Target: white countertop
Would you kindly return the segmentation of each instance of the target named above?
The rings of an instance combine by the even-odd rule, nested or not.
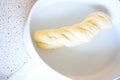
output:
[[[31,8],[35,1],[36,0],[0,0],[0,80],[6,80],[10,77],[20,69],[24,66],[25,66],[25,64],[29,62],[31,59],[28,54],[24,46],[23,37],[23,31],[24,25],[27,19],[27,17]]]

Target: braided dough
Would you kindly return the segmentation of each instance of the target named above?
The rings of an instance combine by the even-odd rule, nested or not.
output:
[[[40,48],[47,49],[47,50],[54,49],[64,46],[69,47],[74,47],[74,46],[82,44],[89,41],[90,40],[97,34],[99,30],[103,29],[107,29],[112,27],[112,24],[109,16],[106,14],[102,12],[96,12],[98,13],[93,13],[89,15],[88,16],[83,22],[76,24],[75,24],[71,26],[66,26],[56,29],[51,29],[38,31],[34,33],[33,38],[34,40]]]

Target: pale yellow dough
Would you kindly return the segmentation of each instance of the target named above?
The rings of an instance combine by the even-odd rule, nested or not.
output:
[[[93,38],[98,32],[99,31],[102,29],[108,29],[112,27],[112,23],[109,16],[106,14],[102,12],[95,12],[97,13],[93,13],[87,16],[85,20],[80,23],[72,25],[73,26],[64,26],[60,28],[56,29],[52,29],[44,30],[36,31],[33,36],[34,41],[36,42],[39,47],[47,50],[55,49],[63,46],[69,47],[73,47],[84,43],[87,42]]]

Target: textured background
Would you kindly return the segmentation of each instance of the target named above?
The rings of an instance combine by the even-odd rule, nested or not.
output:
[[[0,80],[4,80],[8,78],[18,70],[25,64],[30,60],[30,58],[25,49],[23,41],[23,33],[24,25],[26,21],[30,10],[32,6],[35,2],[37,0],[0,0]]]

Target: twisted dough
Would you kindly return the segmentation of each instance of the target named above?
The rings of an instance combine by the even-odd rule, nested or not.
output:
[[[87,42],[93,38],[97,33],[100,29],[104,29],[111,28],[112,26],[112,24],[109,16],[106,14],[102,12],[98,12],[96,13],[90,14],[84,21],[78,24],[77,24],[71,26],[67,26],[56,29],[51,29],[38,31],[34,33],[33,37],[35,42],[37,43],[39,47],[45,49],[49,50],[50,49],[54,49],[64,46],[69,47],[73,47],[80,44]]]

